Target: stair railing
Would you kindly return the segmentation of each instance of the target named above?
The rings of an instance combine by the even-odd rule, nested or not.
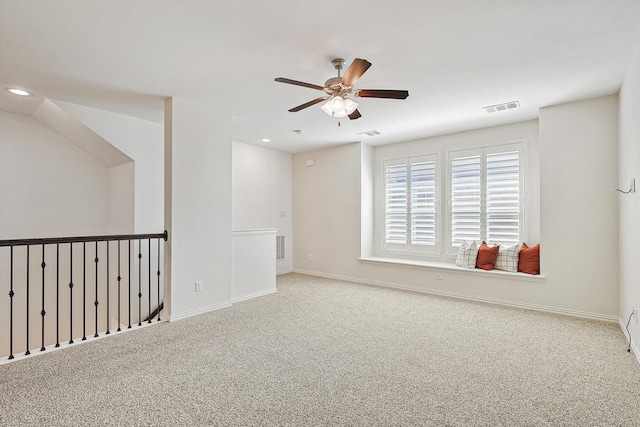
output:
[[[75,337],[87,340],[87,328],[93,326],[94,337],[112,332],[112,322],[117,323],[117,332],[125,325],[129,330],[137,317],[138,327],[144,322],[150,323],[157,315],[158,322],[164,305],[161,284],[161,256],[164,246],[160,243],[168,240],[168,232],[164,233],[0,240],[0,289],[8,290],[9,302],[8,312],[0,311],[0,326],[8,325],[8,338],[0,331],[0,354],[8,355],[8,359],[13,359],[16,342],[17,328],[26,331],[20,343],[25,355],[29,355],[31,347],[30,335],[40,332],[40,351],[45,351],[48,343],[60,348],[61,334],[73,345]],[[82,285],[82,300],[74,305],[74,287]],[[152,286],[152,264],[156,265],[157,286]],[[47,317],[47,310],[55,310],[55,323]],[[35,288],[40,292],[40,299],[34,299],[31,294]],[[89,325],[88,311],[93,311],[93,325]],[[60,287],[64,282],[68,288],[68,294]],[[55,269],[47,268],[47,261],[54,264]],[[74,319],[74,314],[82,317],[82,323]],[[41,321],[36,323],[38,308]],[[122,311],[123,304],[127,309],[124,317]],[[137,307],[137,316],[131,311]],[[51,298],[55,292],[55,303]],[[143,257],[147,265],[143,265]]]

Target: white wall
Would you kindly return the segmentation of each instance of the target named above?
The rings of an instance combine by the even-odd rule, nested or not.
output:
[[[603,194],[600,190],[613,184],[609,178],[616,175],[616,119],[615,97],[605,98],[546,109],[540,120],[540,179],[536,175],[536,168],[530,169],[529,202],[536,199],[535,181],[540,180],[540,207],[530,206],[529,223],[534,225],[539,214],[540,235],[536,236],[535,225],[529,228],[529,241],[540,239],[544,279],[531,280],[479,273],[457,272],[421,267],[400,266],[359,261],[361,239],[361,185],[371,185],[360,181],[368,174],[360,169],[364,151],[359,143],[293,155],[294,267],[297,271],[456,296],[613,320],[617,317],[617,236],[617,214],[614,194],[609,188]],[[414,145],[441,144],[454,140],[470,142],[474,140],[495,142],[524,138],[529,140],[529,160],[536,157],[537,123],[533,121],[433,138],[374,150],[394,150],[398,153]],[[582,196],[572,197],[573,206],[549,203],[555,195],[577,190]],[[573,234],[561,230],[576,230],[576,217],[590,211],[587,223],[598,217],[598,222]],[[592,248],[594,244],[601,244],[609,250],[602,251],[570,250],[560,254],[559,249],[567,249],[567,245]],[[571,177],[582,177],[592,171],[597,178],[586,179],[587,186],[581,190]],[[306,159],[315,159],[315,167],[305,167]],[[562,156],[562,165],[554,157],[555,149]],[[569,156],[575,149],[582,154],[574,157]],[[443,275],[442,280],[435,279],[435,272]],[[585,127],[585,121],[596,124]],[[559,140],[568,133],[568,140]],[[549,230],[559,230],[556,235]]]
[[[230,304],[231,296],[231,159],[231,116],[192,99],[174,98],[167,102],[165,145],[165,228],[170,234],[165,250],[172,260],[169,269],[170,281],[165,288],[170,295],[167,308],[173,320],[216,309]],[[195,281],[203,281],[203,292],[195,292]]]
[[[291,154],[238,142],[233,142],[232,183],[232,230],[264,229],[278,229],[278,235],[285,235],[285,259],[276,261],[276,270],[279,275],[292,270],[292,158]]]
[[[620,294],[619,305],[621,321],[626,325],[633,307],[640,309],[640,270],[638,266],[640,259],[640,246],[638,242],[640,238],[640,186],[640,45],[632,61],[621,88],[619,98],[619,151],[618,155],[619,169],[617,184],[620,189],[628,190],[630,180],[635,177],[636,183],[636,192],[631,194],[617,196],[619,205],[619,232],[620,236],[619,249],[619,290]],[[632,321],[629,327],[634,345],[636,357],[640,358],[640,331],[639,320]]]
[[[611,189],[617,184],[617,95],[592,99],[540,109],[541,214],[541,269],[549,277],[548,284],[555,284],[553,291],[557,300],[568,307],[618,316],[618,216],[617,193]]]
[[[29,116],[0,111],[0,208],[0,239],[104,234],[110,231],[109,219],[111,215],[109,202],[110,186],[110,170],[37,120]]]
[[[152,233],[161,232],[164,226],[163,217],[163,151],[164,125],[158,123],[67,102],[54,101],[75,118],[135,161],[134,175],[135,227],[135,233]]]
[[[361,144],[355,143],[293,155],[293,228],[294,232],[293,253],[293,270],[359,277],[361,271],[357,260],[360,256],[361,230],[360,211],[361,191],[360,180]],[[306,160],[314,160],[314,166],[306,166]]]
[[[257,297],[276,292],[276,229],[254,229],[248,230],[232,231],[232,286],[231,295],[233,303]]]

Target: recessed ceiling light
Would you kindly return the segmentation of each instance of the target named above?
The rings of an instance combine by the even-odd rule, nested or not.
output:
[[[262,140],[261,138],[261,141],[266,143],[271,142],[271,139],[267,138],[263,138]]]
[[[13,94],[21,96],[26,96],[30,95],[30,93],[22,89],[16,88],[8,88],[7,90]]]
[[[292,130],[292,132],[298,135],[301,135],[304,131],[300,129],[294,129],[296,130]]]

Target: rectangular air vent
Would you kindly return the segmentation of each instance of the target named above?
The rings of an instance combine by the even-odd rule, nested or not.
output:
[[[361,135],[372,136],[380,135],[380,132],[376,130],[371,130],[369,131],[368,131],[357,133],[357,135]]]
[[[500,111],[504,111],[517,108],[520,106],[518,101],[513,101],[485,107],[482,108],[488,113],[492,113]]]
[[[280,236],[276,236],[276,260],[280,260],[285,259],[285,237],[286,236],[282,235]]]

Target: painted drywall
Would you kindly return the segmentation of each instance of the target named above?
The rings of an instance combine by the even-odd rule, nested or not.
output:
[[[540,110],[541,217],[541,269],[549,277],[548,283],[553,286],[554,297],[565,306],[618,316],[618,195],[612,188],[617,184],[618,138],[617,96],[613,95],[577,102],[548,107]]]
[[[135,233],[155,233],[163,230],[163,201],[164,197],[163,184],[163,148],[164,128],[162,124],[150,121],[71,103],[56,100],[55,103],[83,124],[99,135],[119,150],[135,161],[134,173],[135,227]]]
[[[276,229],[253,229],[232,231],[232,289],[231,294],[233,303],[257,297],[276,292]]]
[[[29,116],[0,111],[0,217],[0,239],[104,234],[109,232],[110,207],[109,203],[110,183],[109,169],[36,119]]]
[[[530,160],[538,156],[534,141],[539,139],[539,178],[534,168],[529,170],[529,202],[535,199],[535,181],[539,179],[540,207],[530,206],[528,224],[535,224],[538,214],[540,226],[538,237],[534,226],[529,228],[529,241],[541,240],[544,279],[532,280],[525,278],[443,270],[435,268],[406,266],[358,261],[361,253],[361,209],[370,208],[363,205],[361,186],[372,185],[361,181],[368,174],[361,167],[364,149],[358,143],[293,155],[294,270],[308,273],[442,294],[502,303],[611,320],[617,318],[617,230],[617,210],[614,195],[609,188],[602,195],[600,189],[612,183],[609,177],[617,177],[616,160],[616,97],[607,97],[548,109],[541,116],[539,138],[535,121],[484,129],[404,144],[383,150],[409,150],[412,144],[443,144],[449,139],[469,142],[476,139],[495,142],[510,139],[527,138],[530,142],[528,156]],[[552,203],[553,195],[576,191],[576,183],[568,177],[581,177],[591,171],[594,177],[585,180],[598,194],[583,191],[581,196],[572,197],[572,206]],[[594,239],[612,250],[605,253],[583,250],[574,251],[574,247],[592,247]],[[587,229],[576,230],[575,224],[596,221],[602,231]],[[595,211],[586,215],[587,221],[575,220],[586,211]],[[563,162],[552,159],[555,151],[562,156]],[[307,160],[315,160],[314,167],[305,166]],[[583,152],[576,157],[569,156],[574,151]],[[543,141],[542,128],[547,139]]]
[[[285,236],[285,258],[276,261],[276,270],[278,274],[290,272],[292,268],[292,166],[292,154],[277,151],[234,141],[232,148],[232,224],[233,230],[264,229],[274,228],[278,230],[278,235]]]
[[[294,232],[293,253],[293,270],[318,272],[359,277],[360,271],[359,266],[361,225],[360,216],[360,174],[361,144],[356,143],[293,155],[293,228]]]
[[[165,166],[171,170],[165,170],[165,226],[170,236],[166,250],[170,257],[170,301],[168,306],[172,320],[179,319],[229,305],[231,297],[231,165],[232,161],[231,118],[227,113],[190,99],[174,98],[165,107],[170,110],[165,116]],[[202,292],[195,292],[195,281],[203,281]]]
[[[640,309],[640,271],[637,266],[640,259],[640,247],[637,243],[640,238],[640,174],[640,45],[634,56],[622,85],[619,96],[619,150],[618,154],[619,170],[617,183],[619,189],[628,190],[632,179],[636,179],[636,192],[629,194],[618,194],[619,214],[619,233],[620,237],[619,248],[619,290],[620,294],[619,305],[621,321],[625,326],[628,321],[633,307]],[[629,327],[636,356],[640,359],[640,318],[631,320]]]

